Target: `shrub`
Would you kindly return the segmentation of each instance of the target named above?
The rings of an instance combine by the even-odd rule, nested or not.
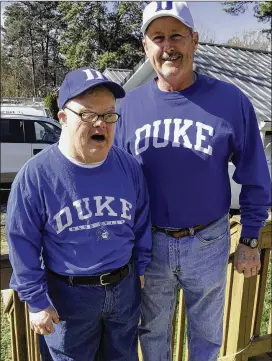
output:
[[[59,110],[57,100],[57,92],[51,92],[44,98],[44,102],[45,106],[49,108],[51,112],[54,119],[58,120],[58,119],[57,115]]]

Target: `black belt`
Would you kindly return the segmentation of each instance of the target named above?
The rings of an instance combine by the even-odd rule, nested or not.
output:
[[[131,261],[129,263],[123,266],[108,273],[103,273],[105,274],[90,276],[92,275],[84,276],[70,276],[62,275],[58,274],[47,268],[47,271],[55,276],[68,282],[69,286],[78,285],[99,285],[104,286],[109,285],[115,282],[123,280],[129,273],[131,265]]]
[[[152,225],[152,230],[155,231],[162,232],[172,237],[177,238],[181,238],[189,236],[194,236],[195,233],[200,231],[204,229],[208,226],[217,221],[212,221],[207,224],[203,225],[198,225],[193,227],[187,228],[176,229],[166,228],[155,226]]]

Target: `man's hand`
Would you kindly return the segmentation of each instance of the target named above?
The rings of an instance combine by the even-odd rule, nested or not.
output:
[[[59,322],[59,318],[55,310],[52,306],[50,306],[45,309],[37,313],[29,312],[30,325],[33,331],[39,334],[45,335],[52,334],[55,332],[54,328],[53,323],[58,324]]]
[[[261,268],[260,257],[260,253],[258,249],[258,248],[253,249],[243,244],[239,244],[235,252],[234,257],[234,269],[236,269],[238,273],[244,273],[244,278],[248,278],[252,276],[256,276],[259,271]]]
[[[140,276],[141,289],[145,288],[144,287],[145,282],[144,277],[144,275]]]

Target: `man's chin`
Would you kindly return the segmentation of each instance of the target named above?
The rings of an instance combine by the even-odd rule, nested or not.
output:
[[[88,149],[87,154],[88,154],[92,157],[99,158],[105,158],[107,155],[109,151],[109,147],[105,144],[104,145],[100,145],[95,147],[93,146]]]
[[[101,151],[95,150],[91,149],[93,150],[88,151],[81,157],[80,161],[87,164],[91,164],[95,163],[100,162],[106,159],[108,154],[108,151]]]
[[[90,139],[87,145],[88,150],[91,151],[95,151],[103,149],[107,147],[107,143],[106,140],[101,141],[97,141]]]
[[[182,69],[180,67],[172,66],[164,66],[162,69],[162,73],[163,75],[166,79],[175,77],[179,76],[182,72]]]

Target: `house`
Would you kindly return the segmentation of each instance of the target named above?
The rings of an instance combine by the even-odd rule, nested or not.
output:
[[[200,43],[197,51],[195,55],[194,69],[200,73],[224,81],[234,84],[250,99],[254,107],[258,121],[261,134],[270,171],[271,171],[271,152],[272,130],[271,101],[271,67],[272,53],[267,51],[263,51],[225,45],[205,43]],[[144,83],[149,81],[155,77],[155,73],[148,59],[144,56],[142,60],[134,69],[127,73],[126,77],[118,84],[123,86],[126,92]],[[240,186],[231,179],[235,168],[231,162],[229,165],[229,172],[231,180],[232,194],[232,203],[231,207],[235,209],[239,208],[239,200]],[[121,72],[121,69],[108,69],[108,76],[113,76],[117,72]]]
[[[104,72],[103,73],[108,79],[115,82],[119,84],[123,84],[124,80],[128,77],[131,72],[131,70],[129,69],[124,69],[110,68],[106,68]]]

